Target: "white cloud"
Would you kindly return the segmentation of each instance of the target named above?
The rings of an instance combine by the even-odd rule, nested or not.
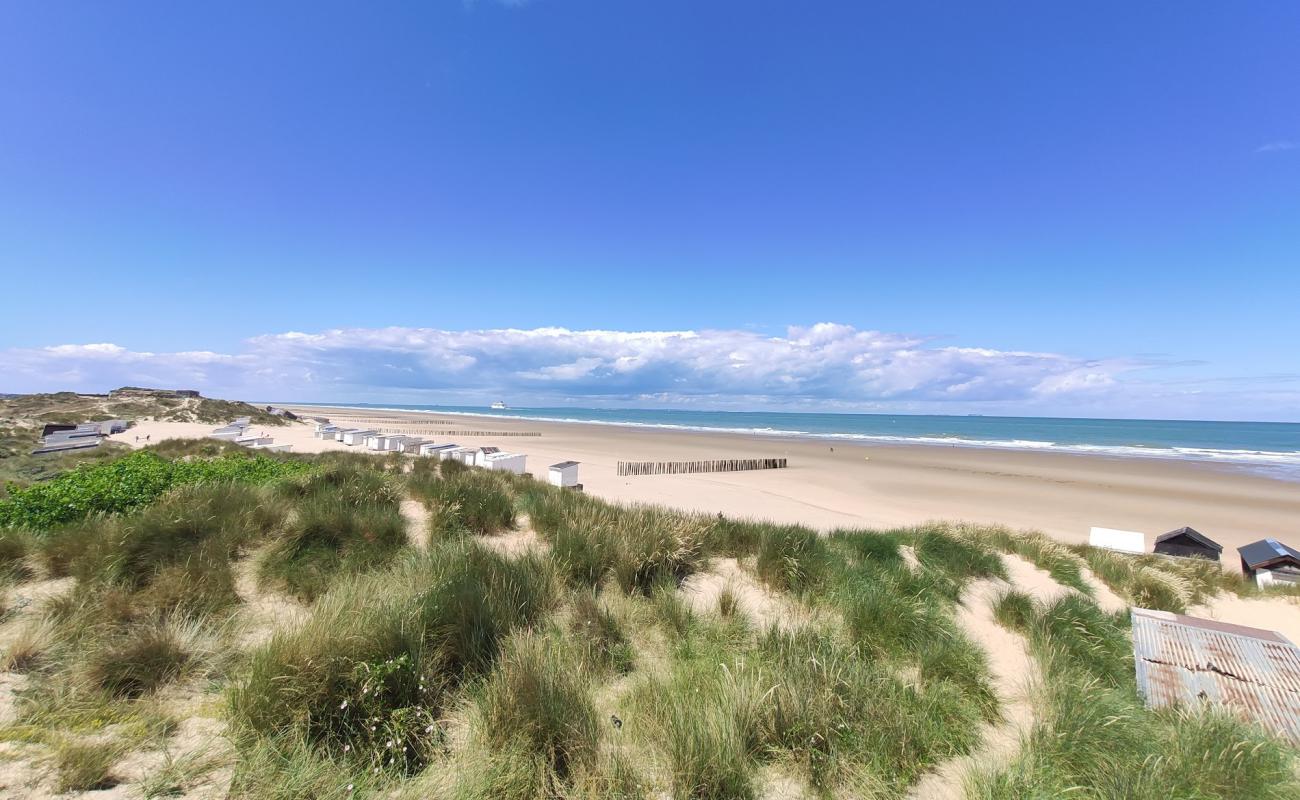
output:
[[[333,329],[315,333],[293,331],[250,338],[239,353],[132,351],[111,343],[73,344],[5,351],[4,391],[76,390],[99,391],[126,384],[197,388],[213,395],[253,399],[476,403],[502,396],[518,404],[571,404],[676,405],[699,408],[782,407],[794,409],[951,411],[978,410],[1012,413],[1162,414],[1150,402],[1171,396],[1166,387],[1137,378],[1152,362],[1114,358],[1088,359],[1053,353],[942,346],[925,337],[859,329],[842,324],[822,323],[771,336],[748,330],[655,331],[572,330],[556,328],[451,331],[428,328]]]
[[[1278,140],[1261,145],[1255,151],[1259,153],[1266,153],[1287,151],[1296,149],[1300,149],[1300,140]]]

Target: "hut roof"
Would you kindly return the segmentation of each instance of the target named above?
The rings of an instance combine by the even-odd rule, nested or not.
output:
[[[491,446],[484,446],[477,449],[484,454],[491,454],[500,452],[500,448]]]
[[[1191,527],[1186,526],[1158,536],[1155,541],[1158,544],[1173,539],[1182,537],[1186,537],[1205,547],[1210,548],[1218,552],[1222,552],[1223,546],[1215,542]]]
[[[1223,708],[1239,717],[1256,722],[1293,741],[1300,742],[1300,715],[1297,706],[1300,689],[1300,650],[1278,632],[1134,607],[1131,612],[1137,687],[1148,708],[1202,703]]]
[[[565,461],[550,465],[549,469],[564,469],[579,465],[580,462],[569,460],[571,461]]]
[[[1266,538],[1238,548],[1240,554],[1244,562],[1252,569],[1256,567],[1279,561],[1289,561],[1300,566],[1300,552],[1272,538]]]

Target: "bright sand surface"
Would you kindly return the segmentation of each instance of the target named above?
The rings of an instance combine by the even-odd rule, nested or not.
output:
[[[932,520],[957,520],[1038,530],[1067,543],[1086,542],[1090,525],[1144,531],[1149,551],[1156,535],[1188,524],[1224,545],[1223,563],[1237,570],[1236,547],[1266,536],[1300,544],[1300,484],[1215,465],[1179,461],[935,446],[834,443],[741,434],[699,432],[362,409],[290,407],[299,414],[328,417],[337,424],[419,435],[437,442],[473,446],[489,445],[528,455],[527,470],[545,480],[549,464],[567,460],[581,461],[578,478],[587,492],[611,500],[652,503],[731,516],[803,524],[819,529],[909,526]],[[621,477],[615,474],[617,461],[677,461],[788,457],[789,468],[741,472]],[[255,429],[300,452],[361,449],[314,438],[309,423]],[[207,424],[143,422],[112,438],[134,445],[134,438],[202,437],[213,429]],[[536,432],[541,436],[519,437],[480,435],[493,432]]]

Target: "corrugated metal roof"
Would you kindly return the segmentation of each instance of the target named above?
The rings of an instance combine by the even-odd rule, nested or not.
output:
[[[1148,707],[1158,708],[1176,705],[1213,704],[1300,744],[1300,649],[1277,632],[1158,611],[1134,608],[1131,613],[1137,685]]]

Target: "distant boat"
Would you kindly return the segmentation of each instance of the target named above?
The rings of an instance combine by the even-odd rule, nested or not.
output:
[[[490,408],[493,410],[506,410],[508,407],[504,401],[496,401],[491,404]]]

